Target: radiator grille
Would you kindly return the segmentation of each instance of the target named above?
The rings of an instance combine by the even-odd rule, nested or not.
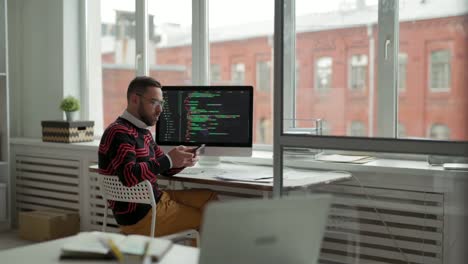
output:
[[[54,209],[78,212],[80,207],[79,188],[79,169],[80,161],[69,159],[47,158],[30,155],[17,154],[15,159],[16,163],[16,211]]]
[[[334,264],[343,263],[393,263],[438,264],[443,263],[443,233],[444,223],[443,218],[444,212],[443,207],[444,197],[443,193],[435,193],[389,189],[369,187],[364,188],[347,183],[318,186],[317,191],[333,194],[335,198],[331,209],[327,228],[322,246],[322,253],[320,257],[320,263]]]

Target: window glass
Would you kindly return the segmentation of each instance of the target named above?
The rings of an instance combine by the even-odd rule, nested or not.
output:
[[[407,137],[413,138],[443,140],[448,138],[455,141],[468,141],[468,119],[466,115],[468,111],[468,98],[466,94],[468,83],[466,76],[466,68],[468,40],[465,35],[468,30],[468,7],[465,1],[452,0],[438,1],[422,1],[400,0],[399,25],[400,54],[406,54],[406,73],[402,69],[402,57],[400,57],[399,86],[401,90],[405,87],[405,91],[398,98],[398,122],[405,124]]]
[[[367,70],[368,60],[366,55],[353,55],[350,60],[350,88],[353,90],[361,90],[365,89],[367,82]]]
[[[149,24],[148,57],[149,70],[150,76],[160,81],[162,85],[188,85],[192,84],[192,74],[191,70],[192,60],[192,0],[173,0],[169,1],[157,0],[148,1]]]
[[[261,61],[257,62],[257,83],[256,88],[261,91],[267,91],[267,92],[271,90],[271,62],[269,61]]]
[[[431,126],[430,129],[429,137],[432,139],[445,140],[449,140],[450,138],[450,130],[446,125],[442,124],[435,124]]]
[[[315,120],[320,119],[325,121],[333,126],[325,134],[332,136],[348,136],[350,123],[358,119],[367,127],[375,132],[376,126],[376,100],[369,96],[377,97],[377,62],[378,10],[377,1],[355,0],[339,0],[323,1],[295,0],[295,42],[287,42],[291,38],[290,31],[284,32],[286,62],[288,54],[295,52],[295,57],[300,78],[296,76],[296,86],[294,98],[284,97],[285,110],[293,112],[295,121],[294,126],[300,128],[308,128],[315,125]],[[288,107],[288,102],[294,102],[292,111]],[[284,68],[289,71],[288,64]],[[285,120],[285,130],[288,125]],[[289,85],[285,84],[285,90]]]
[[[245,80],[245,65],[242,63],[236,63],[232,65],[231,70],[231,78],[232,84],[244,84]]]
[[[363,122],[359,121],[352,121],[349,127],[349,131],[348,134],[349,136],[362,137],[367,135],[366,130],[366,128]]]
[[[433,91],[449,89],[450,87],[450,77],[451,73],[450,62],[450,52],[447,50],[441,50],[439,51],[435,51],[431,52],[430,59],[430,87]]]
[[[325,90],[327,90],[331,88],[332,73],[332,58],[328,57],[322,57],[324,58],[319,58],[316,62],[316,70],[315,74],[316,78],[316,83],[315,85],[316,89],[324,91]]]
[[[219,83],[221,80],[221,69],[219,64],[211,64],[210,67],[210,77],[211,83]]]
[[[257,0],[253,1],[247,0],[216,0],[209,2],[208,18],[209,24],[209,59],[211,65],[219,65],[220,70],[219,79],[212,79],[210,84],[247,85],[254,86],[253,144],[272,144],[273,129],[272,124],[272,95],[271,91],[272,83],[274,12],[274,0]]]
[[[398,81],[398,87],[399,91],[405,91],[406,89],[406,84],[407,64],[407,54],[405,53],[400,53],[399,56],[399,61],[398,74],[399,72]]]
[[[101,51],[102,73],[103,104],[99,107],[103,107],[104,121],[103,126],[106,127],[118,117],[126,106],[126,91],[129,83],[135,76],[135,47],[136,43],[135,34],[135,0],[101,0],[100,4],[101,10]],[[97,106],[89,106],[92,108]]]

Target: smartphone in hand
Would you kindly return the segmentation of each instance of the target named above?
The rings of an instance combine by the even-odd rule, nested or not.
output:
[[[198,152],[199,153],[205,148],[205,144],[202,144],[198,146],[192,150],[195,155],[196,157]]]

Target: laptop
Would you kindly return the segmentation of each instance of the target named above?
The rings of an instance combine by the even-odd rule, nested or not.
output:
[[[248,264],[252,263],[259,264],[294,264],[317,263],[332,197],[328,195],[314,195],[299,197],[287,197],[279,199],[265,200],[252,199],[237,201],[213,203],[207,206],[201,231],[201,240],[199,264]]]

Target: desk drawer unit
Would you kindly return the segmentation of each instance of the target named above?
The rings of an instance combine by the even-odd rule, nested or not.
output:
[[[415,191],[367,187],[363,188],[346,182],[338,184],[324,185],[316,188],[316,191],[330,193],[335,197],[330,214],[326,233],[322,246],[321,263],[403,263],[438,264],[443,263],[444,198],[444,194]]]

